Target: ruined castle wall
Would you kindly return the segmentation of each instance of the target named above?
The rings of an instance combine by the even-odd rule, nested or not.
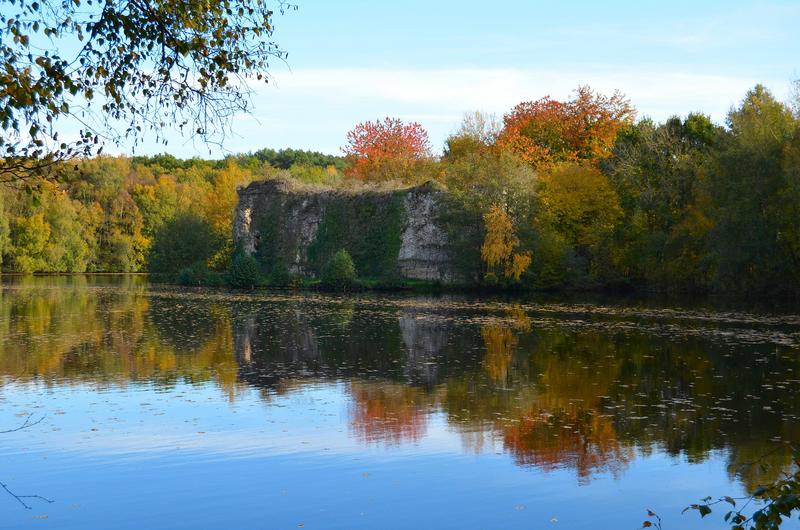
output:
[[[286,179],[272,179],[253,183],[239,190],[239,203],[235,212],[234,240],[243,250],[264,262],[279,261],[293,274],[315,276],[329,257],[340,248],[345,248],[353,258],[360,275],[375,277],[397,277],[448,282],[457,280],[448,233],[441,219],[447,203],[447,193],[432,183],[406,189],[379,191],[351,191],[322,189],[301,185]]]

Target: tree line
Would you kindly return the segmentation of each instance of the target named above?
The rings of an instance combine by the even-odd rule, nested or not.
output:
[[[500,119],[478,112],[466,115],[460,126],[446,141],[442,155],[435,155],[421,125],[390,118],[358,124],[347,136],[342,156],[289,149],[267,149],[217,160],[181,160],[167,154],[148,157],[93,157],[59,165],[54,177],[35,188],[8,185],[0,189],[0,251],[2,270],[20,272],[146,271],[175,277],[190,268],[200,280],[228,270],[233,256],[232,223],[237,186],[278,175],[321,186],[410,185],[434,179],[445,186],[460,206],[459,223],[480,228],[460,233],[454,258],[471,283],[527,288],[595,288],[612,286],[659,290],[763,292],[799,292],[800,283],[800,107],[779,101],[761,85],[752,88],[719,126],[701,112],[666,120],[636,119],[636,111],[621,93],[604,95],[582,86],[566,102],[548,98],[518,104]]]
[[[349,176],[364,180],[396,179],[411,182],[432,178],[442,181],[468,212],[464,222],[482,220],[482,228],[457,256],[475,281],[540,288],[588,288],[616,286],[658,290],[798,293],[800,280],[800,96],[789,103],[779,101],[764,87],[758,84],[729,112],[723,126],[701,113],[673,117],[660,124],[648,118],[636,120],[636,111],[622,94],[603,95],[581,86],[567,102],[546,98],[518,104],[500,120],[481,113],[468,114],[458,130],[447,139],[443,155],[437,159],[431,153],[424,130],[388,119],[359,125],[345,150]]]
[[[0,187],[0,254],[3,272],[139,272],[176,273],[182,266],[201,262],[212,271],[227,269],[232,251],[232,218],[237,199],[236,188],[253,180],[281,173],[311,181],[328,176],[328,165],[341,165],[341,159],[318,153],[291,150],[265,151],[214,161],[197,159],[181,160],[167,154],[145,157],[120,157],[100,156],[62,165],[57,171],[56,178],[39,182],[36,190],[10,185]],[[288,159],[291,170],[280,170],[269,162]],[[304,164],[291,164],[293,158]]]

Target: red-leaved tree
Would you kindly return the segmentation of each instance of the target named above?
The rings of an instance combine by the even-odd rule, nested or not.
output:
[[[349,163],[348,175],[364,181],[413,180],[413,174],[418,165],[431,159],[430,145],[427,132],[420,124],[415,122],[406,124],[399,119],[386,117],[382,120],[364,122],[357,125],[347,135],[347,145],[342,149]]]

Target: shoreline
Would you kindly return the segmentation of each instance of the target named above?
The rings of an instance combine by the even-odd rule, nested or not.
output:
[[[278,286],[264,283],[249,289],[232,287],[224,283],[214,285],[204,284],[184,285],[173,280],[163,281],[156,275],[145,272],[22,273],[2,272],[0,279],[41,278],[115,278],[132,277],[144,280],[152,286],[195,290],[210,289],[231,293],[320,293],[346,295],[356,295],[365,293],[419,295],[461,295],[475,297],[505,297],[517,299],[536,298],[571,301],[585,299],[596,300],[657,302],[663,304],[707,304],[738,307],[755,307],[767,311],[771,308],[800,311],[800,293],[781,292],[777,293],[661,290],[635,288],[630,285],[539,289],[516,286],[512,287],[460,284],[445,284],[423,281],[389,282],[372,279],[361,279],[351,288],[345,290],[328,288],[321,285],[319,280],[306,279],[289,285]]]

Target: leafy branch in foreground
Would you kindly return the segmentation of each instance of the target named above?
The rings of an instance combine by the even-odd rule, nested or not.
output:
[[[800,452],[797,447],[792,446],[793,456],[792,464],[789,470],[782,470],[778,479],[767,485],[758,486],[750,495],[739,497],[724,496],[714,500],[710,496],[685,508],[682,513],[689,511],[697,511],[702,518],[712,513],[717,506],[730,506],[723,517],[726,524],[730,525],[730,530],[777,530],[786,519],[800,513]],[[661,530],[661,518],[652,511],[648,509],[648,519],[643,523],[642,528],[654,528]],[[739,468],[758,465],[764,470],[768,467],[763,461],[770,453],[763,456],[757,461],[745,464]],[[747,510],[754,502],[758,507],[751,512]],[[779,446],[774,452],[785,447]]]
[[[654,512],[648,508],[647,513],[649,519],[644,521],[641,528],[653,528],[656,530],[662,530],[662,521],[661,517]]]
[[[767,486],[760,486],[749,496],[736,499],[726,496],[713,501],[708,496],[699,503],[690,505],[684,511],[695,510],[703,517],[713,512],[711,507],[725,503],[729,504],[733,508],[727,511],[724,516],[725,522],[731,525],[731,530],[771,530],[779,528],[786,518],[800,512],[800,460],[795,459],[794,466],[795,470],[790,473],[784,472],[782,478]],[[753,500],[764,504],[749,515],[743,512]],[[738,501],[745,501],[739,509],[735,509]]]
[[[286,59],[286,55],[273,40],[273,5],[282,12],[291,6],[280,0],[167,1],[133,0],[0,0],[0,125],[5,133],[0,138],[0,182],[28,181],[44,174],[59,160],[101,153],[103,141],[119,142],[127,137],[137,143],[145,129],[165,144],[161,130],[174,126],[206,142],[221,143],[233,115],[250,110],[248,79],[266,81],[270,59]],[[67,122],[80,131],[60,137],[55,125]]]

